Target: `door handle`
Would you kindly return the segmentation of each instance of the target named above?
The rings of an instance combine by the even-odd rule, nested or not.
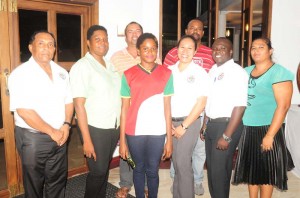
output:
[[[5,92],[6,96],[9,96],[8,79],[9,77],[9,71],[7,68],[4,70],[5,82]]]

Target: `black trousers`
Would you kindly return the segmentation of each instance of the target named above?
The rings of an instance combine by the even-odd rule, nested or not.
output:
[[[224,132],[229,122],[229,121],[222,122],[218,122],[210,121],[207,125],[207,131],[205,139],[206,160],[207,166],[208,184],[211,197],[214,198],[229,198],[230,184],[231,177],[232,171],[232,166],[233,156],[236,150],[241,134],[243,127],[242,122],[238,127],[232,137],[231,136],[232,140],[229,145],[228,149],[223,151],[216,148],[217,142]]]
[[[56,142],[51,139],[49,135],[39,132],[33,133],[31,129],[27,129],[16,126],[15,129],[16,146],[22,162],[23,179],[23,183],[25,192],[25,198],[43,198],[43,189],[45,193],[44,198],[63,198],[65,194],[65,189],[67,178],[67,153],[66,144],[58,146]]]
[[[93,127],[93,126],[88,125],[90,135],[94,148],[96,155],[96,160],[89,158],[87,158],[87,163],[89,170],[86,181],[85,198],[106,198],[106,189],[108,180],[109,172],[109,165],[111,160],[118,141],[120,133],[119,129],[102,129]],[[77,128],[80,133],[81,141],[83,142],[82,136],[79,127]]]

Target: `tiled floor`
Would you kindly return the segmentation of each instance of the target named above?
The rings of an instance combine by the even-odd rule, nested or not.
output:
[[[291,173],[289,171],[288,175],[289,179],[288,182],[288,186],[289,190],[285,192],[281,192],[275,189],[273,194],[273,198],[300,198],[300,178],[298,178]],[[172,181],[169,176],[169,169],[160,169],[159,176],[160,174],[160,179],[159,192],[158,197],[161,198],[170,198],[173,196],[170,192],[171,181]],[[248,192],[247,187],[246,185],[242,185],[236,186],[231,185],[230,198],[244,198],[248,197]],[[110,173],[109,182],[116,186],[118,186],[119,178],[119,168],[115,168],[110,171]],[[203,196],[196,196],[196,198],[210,198],[210,196],[208,190],[207,182],[207,178],[205,177],[204,185],[205,193]],[[134,195],[134,189],[129,192],[133,195]],[[206,176],[206,172],[205,170],[205,174]]]

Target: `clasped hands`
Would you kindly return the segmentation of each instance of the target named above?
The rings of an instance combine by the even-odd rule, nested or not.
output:
[[[62,146],[67,141],[69,134],[69,126],[67,125],[62,125],[60,129],[59,130],[55,129],[52,130],[50,136],[52,140],[56,142],[58,146]]]
[[[185,129],[180,125],[176,127],[175,128],[172,124],[172,136],[173,136],[178,139],[180,138],[185,134],[186,130],[187,129]]]

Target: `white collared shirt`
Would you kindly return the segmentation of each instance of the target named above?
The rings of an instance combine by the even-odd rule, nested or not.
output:
[[[193,62],[191,62],[185,70],[179,71],[178,65],[179,63],[178,61],[173,67],[173,65],[168,68],[172,70],[173,77],[174,93],[171,100],[172,117],[179,117],[188,116],[196,103],[198,98],[202,96],[207,96],[208,92],[209,78],[207,72],[201,67],[200,67]]]
[[[67,71],[52,61],[50,62],[52,73],[52,81],[49,77],[32,56],[28,61],[19,66],[13,71],[9,77],[10,105],[10,111],[14,112],[15,125],[20,127],[32,129],[18,114],[16,110],[20,108],[33,110],[47,123],[56,129],[60,128],[65,120],[65,105],[73,102],[72,99],[69,78]]]
[[[209,93],[205,110],[207,116],[211,118],[227,117],[231,117],[232,111],[234,107],[239,106],[247,106],[248,75],[246,71],[238,64],[234,63],[233,59],[230,59],[222,65],[218,67],[216,64],[213,66],[209,73],[210,83]]]

